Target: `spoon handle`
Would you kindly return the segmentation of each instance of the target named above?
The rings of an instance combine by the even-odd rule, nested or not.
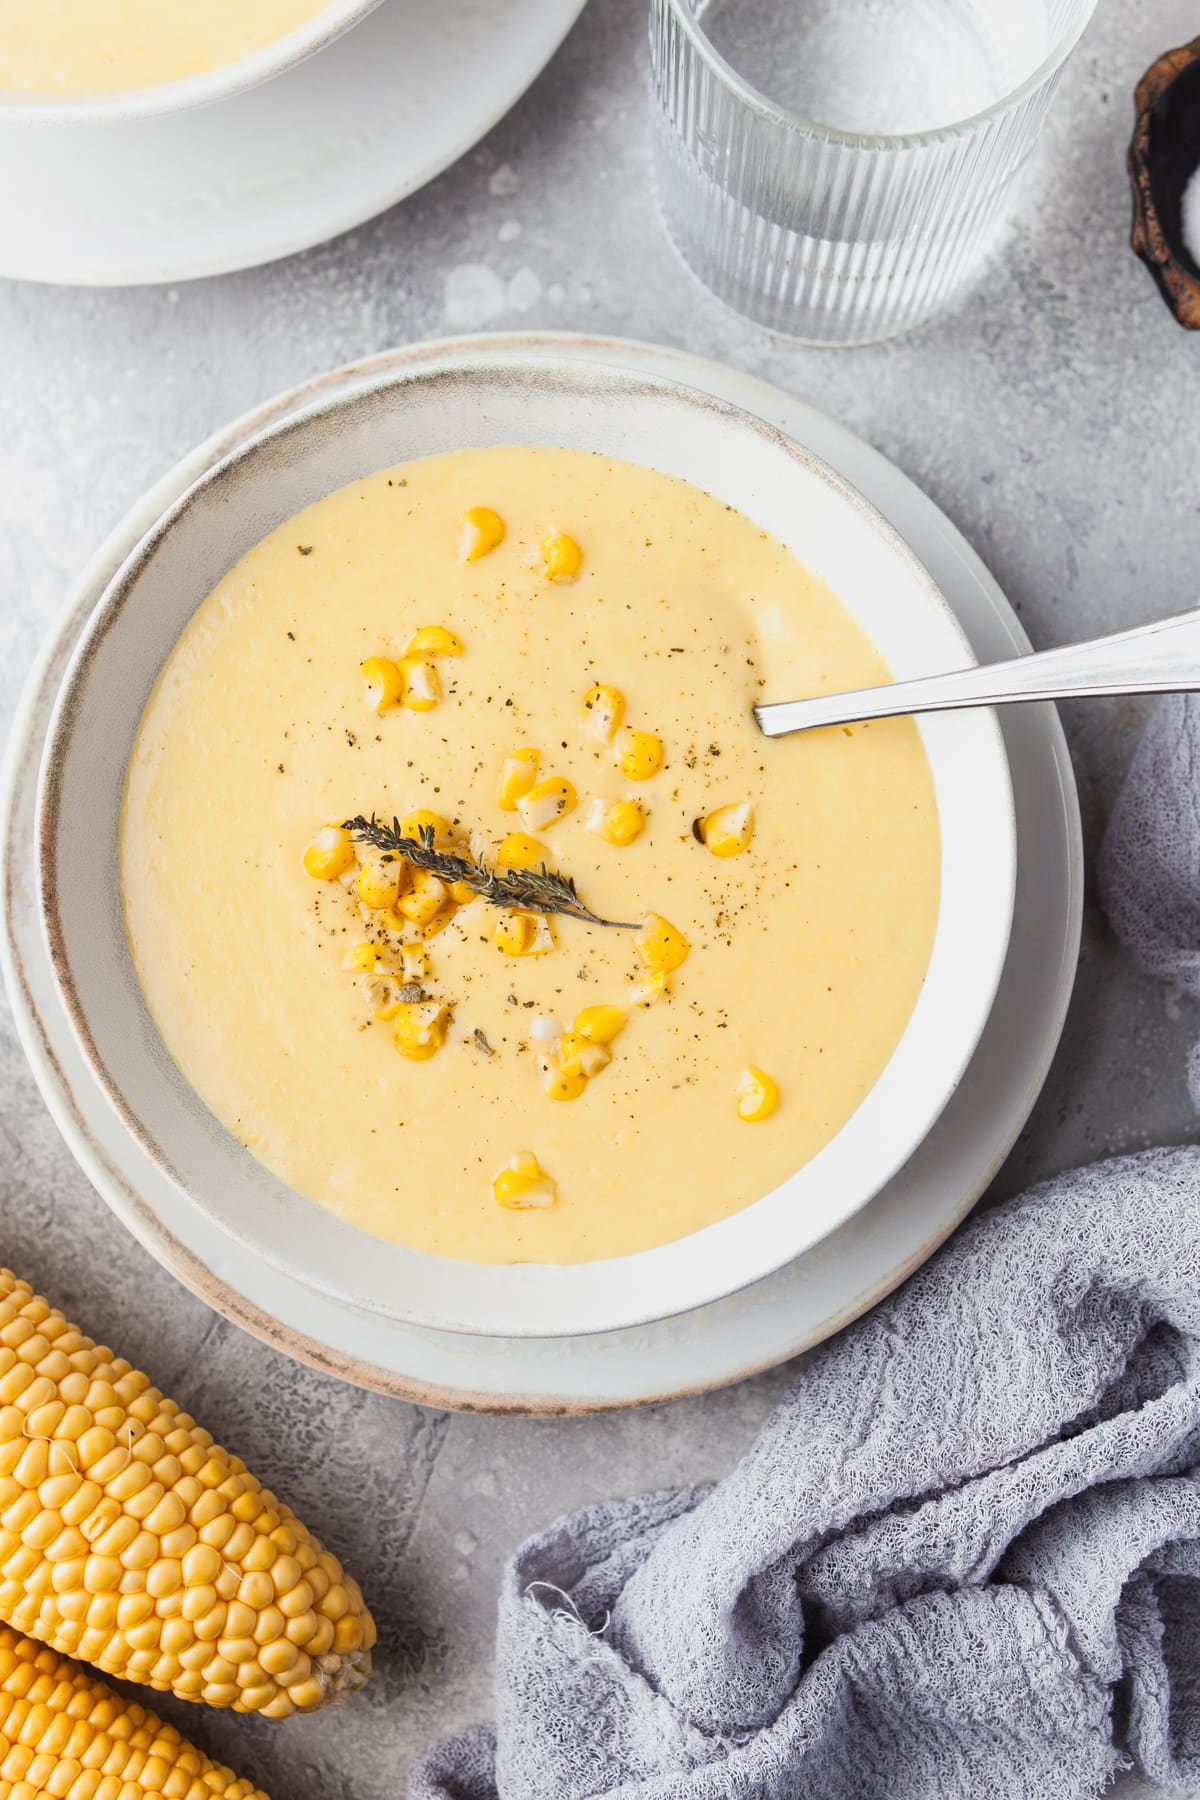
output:
[[[755,717],[764,734],[772,737],[809,729],[900,715],[1032,701],[1120,694],[1174,692],[1200,689],[1200,610],[1194,610],[1103,638],[995,663],[857,691],[755,706]]]

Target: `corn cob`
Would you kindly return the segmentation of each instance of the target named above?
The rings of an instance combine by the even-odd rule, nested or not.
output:
[[[266,1800],[265,1794],[197,1751],[174,1729],[141,1706],[123,1699],[55,1652],[0,1625],[0,1795],[5,1800],[253,1800]]]
[[[0,1270],[0,1621],[119,1677],[187,1698],[278,1719],[340,1698],[368,1679],[375,1628],[357,1585],[283,1504],[128,1362],[95,1345],[9,1271]]]

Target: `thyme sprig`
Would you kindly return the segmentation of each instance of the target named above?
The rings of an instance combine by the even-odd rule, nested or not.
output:
[[[434,874],[448,883],[462,882],[491,904],[518,911],[567,915],[598,926],[621,929],[639,929],[639,922],[609,920],[592,912],[578,896],[574,878],[549,870],[544,862],[539,870],[502,870],[474,858],[435,849],[433,827],[421,827],[418,839],[404,835],[398,818],[390,826],[372,814],[369,819],[361,814],[345,821],[343,827],[356,842],[367,844],[386,855],[398,855],[416,867]]]

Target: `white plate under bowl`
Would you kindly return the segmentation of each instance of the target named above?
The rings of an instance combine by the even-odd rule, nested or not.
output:
[[[999,1167],[1032,1109],[1061,1034],[1077,961],[1084,882],[1078,806],[1066,742],[1052,708],[1008,708],[1001,719],[1014,783],[1019,848],[1015,924],[1000,990],[978,1049],[956,1094],[919,1150],[886,1189],[829,1238],[754,1287],[692,1313],[635,1329],[562,1339],[482,1339],[413,1327],[339,1303],[238,1250],[188,1202],[129,1137],[92,1081],[58,998],[40,926],[32,852],[37,772],[55,695],[79,633],[115,572],[157,517],[204,471],[257,431],[317,396],[351,392],[382,370],[436,361],[441,345],[412,347],[336,373],[258,409],[208,442],[161,480],[127,516],[85,571],[33,670],[9,741],[0,793],[3,802],[4,926],[0,955],[18,1032],[41,1091],[72,1152],[101,1195],[142,1245],[202,1299],[262,1340],[311,1365],[400,1398],[469,1411],[549,1415],[645,1404],[728,1384],[791,1357],[859,1316],[927,1258],[968,1212]],[[900,529],[935,575],[982,659],[994,660],[1028,649],[1028,639],[997,583],[945,516],[908,478],[846,429],[796,398],[735,371],[660,347],[539,333],[526,339],[480,339],[480,349],[507,342],[682,380],[768,418],[856,483]]]
[[[262,537],[316,499],[370,472],[413,457],[466,447],[548,443],[648,464],[714,494],[786,544],[833,589],[900,678],[963,666],[972,652],[944,598],[910,550],[862,496],[766,422],[681,384],[551,354],[447,347],[436,363],[387,371],[349,397],[321,403],[262,433],[204,476],[159,520],[113,581],[83,633],[64,681],[46,747],[38,828],[41,892],[55,972],[93,1074],[134,1136],[195,1205],[245,1250],[344,1303],[435,1329],[508,1336],[604,1332],[687,1311],[759,1280],[836,1229],[885,1185],[939,1117],[968,1064],[988,1016],[1007,950],[1016,871],[1011,782],[995,717],[970,710],[918,722],[933,777],[942,841],[939,911],[930,961],[913,1014],[883,1072],[847,1123],[819,1153],[758,1202],[684,1238],[634,1255],[569,1265],[463,1263],[379,1241],[297,1193],[264,1168],[211,1115],[169,1057],[145,1007],[125,937],[118,876],[118,823],[125,772],[144,705],[180,633],[213,587]],[[782,979],[800,945],[771,941]]]
[[[0,276],[62,284],[129,285],[186,280],[270,262],[347,231],[423,186],[480,140],[531,85],[581,12],[585,0],[386,0],[351,30],[268,83],[203,108],[156,118],[71,124],[0,117]]]
[[[378,6],[381,0],[328,0],[312,17],[254,51],[185,78],[129,90],[96,93],[30,94],[8,90],[0,92],[0,120],[6,125],[29,125],[44,131],[70,124],[105,125],[147,119],[209,105],[232,97],[281,74],[327,46]],[[28,154],[35,157],[39,139],[28,139]]]

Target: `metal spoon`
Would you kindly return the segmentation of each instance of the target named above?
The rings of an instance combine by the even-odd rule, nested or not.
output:
[[[862,690],[755,706],[754,715],[764,734],[773,737],[811,729],[908,714],[1025,702],[1107,695],[1200,690],[1200,610],[1195,610],[1103,638],[1006,661]]]

